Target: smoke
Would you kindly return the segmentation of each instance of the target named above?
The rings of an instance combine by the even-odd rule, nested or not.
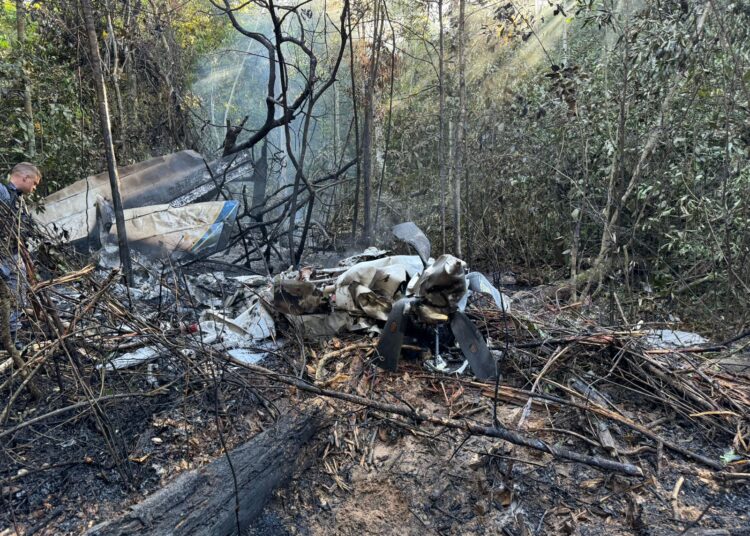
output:
[[[244,131],[236,142],[241,143],[263,124],[266,116],[266,99],[269,67],[266,49],[255,41],[233,30],[221,48],[205,55],[199,60],[191,91],[198,99],[205,124],[201,130],[201,140],[205,157],[212,159],[221,155],[227,120],[234,126],[248,116]],[[341,132],[346,133],[353,114],[349,92],[348,64],[342,64],[336,82],[316,104],[313,112],[305,170],[308,177],[328,173],[335,168],[341,156],[343,142]],[[289,17],[284,32],[296,37],[301,36],[300,27],[304,28],[305,41],[312,49],[318,59],[318,78],[326,78],[339,43],[335,31],[326,20],[323,1],[305,5],[300,17]],[[294,178],[287,152],[284,128],[278,127],[268,134],[269,153],[274,156],[268,170],[281,185]],[[295,99],[304,86],[308,67],[307,58],[293,45],[285,45],[284,50],[289,76],[289,102]],[[247,30],[261,33],[273,42],[273,28],[267,11],[256,8],[240,17],[240,21]],[[290,123],[292,152],[298,156],[304,115],[300,114]],[[281,91],[280,73],[277,65],[275,98],[278,102]],[[280,116],[283,110],[277,105],[276,116]],[[337,18],[337,14],[331,13],[331,18]]]

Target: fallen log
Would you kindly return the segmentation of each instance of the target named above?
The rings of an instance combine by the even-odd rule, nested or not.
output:
[[[94,526],[86,532],[86,536],[161,535],[168,534],[175,536],[200,534],[233,535],[246,529],[269,501],[275,489],[289,480],[297,468],[304,465],[306,448],[314,436],[327,424],[328,419],[324,404],[319,400],[306,404],[304,411],[285,414],[270,428],[229,453],[230,465],[226,455],[199,469],[183,473],[172,482],[116,518]]]

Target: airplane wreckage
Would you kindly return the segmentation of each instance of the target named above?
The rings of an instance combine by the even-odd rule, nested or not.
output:
[[[393,227],[394,238],[414,248],[418,255],[387,255],[386,251],[369,248],[362,254],[341,261],[339,268],[316,270],[309,268],[284,272],[273,278],[256,277],[254,285],[267,288],[266,299],[251,300],[253,304],[234,318],[228,318],[225,313],[210,309],[202,315],[201,330],[212,335],[209,339],[221,343],[238,359],[246,359],[249,354],[241,349],[275,336],[273,313],[279,313],[309,336],[330,336],[342,331],[372,331],[381,333],[377,348],[380,359],[377,364],[387,370],[396,371],[403,349],[407,353],[418,347],[429,348],[435,358],[426,365],[440,371],[463,372],[469,367],[475,376],[484,379],[497,377],[497,361],[479,331],[464,312],[470,295],[477,292],[489,295],[498,309],[508,312],[511,300],[502,294],[479,272],[467,272],[467,263],[451,255],[442,255],[433,260],[429,240],[413,222],[406,222]],[[122,198],[128,239],[134,249],[153,258],[169,256],[174,259],[206,257],[225,248],[238,213],[239,201],[201,201],[216,192],[218,187],[201,156],[191,151],[183,151],[123,168],[120,172]],[[45,211],[34,216],[38,222],[56,230],[79,249],[98,249],[117,240],[108,177],[104,172],[77,182],[45,198]],[[110,364],[115,368],[128,367],[156,357],[156,348],[134,354],[125,354]],[[455,344],[466,360],[451,368],[439,351]],[[239,173],[227,172],[224,183],[238,179]]]
[[[399,240],[412,246],[419,255],[385,256],[385,252],[371,248],[361,255],[346,259],[342,263],[350,266],[337,276],[333,285],[318,284],[306,270],[282,274],[274,280],[274,307],[285,313],[290,322],[301,326],[306,333],[317,335],[331,335],[344,328],[353,331],[370,329],[380,332],[376,364],[387,370],[396,371],[402,350],[428,347],[435,358],[426,364],[432,369],[448,372],[463,372],[469,366],[474,375],[481,379],[494,378],[498,374],[496,360],[479,331],[464,312],[471,294],[484,293],[491,297],[497,308],[507,312],[510,306],[510,298],[501,294],[480,272],[467,273],[466,262],[446,253],[435,259],[430,257],[430,242],[421,230],[411,221],[394,226],[393,235]],[[465,361],[457,367],[450,367],[441,355],[440,348],[447,348],[456,343]]]
[[[217,187],[202,157],[193,151],[182,151],[119,169],[126,232],[131,247],[149,256],[177,258],[207,256],[224,248],[227,244],[232,227],[237,217],[239,202],[233,200],[197,202],[214,193]],[[44,211],[34,215],[37,222],[58,231],[70,242],[82,250],[97,249],[117,239],[108,173],[102,173],[76,182],[44,198]],[[238,179],[240,166],[235,166],[234,173],[228,172],[225,182]]]

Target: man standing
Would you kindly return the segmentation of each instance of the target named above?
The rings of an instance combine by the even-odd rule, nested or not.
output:
[[[13,166],[8,184],[0,184],[0,202],[5,206],[0,208],[0,275],[19,304],[21,303],[21,292],[19,288],[19,276],[24,273],[23,268],[23,262],[19,256],[19,245],[22,241],[22,220],[27,216],[25,205],[22,196],[33,192],[41,181],[41,173],[37,167],[26,161]],[[9,326],[13,341],[20,326],[19,312],[17,308],[13,308],[10,313]]]

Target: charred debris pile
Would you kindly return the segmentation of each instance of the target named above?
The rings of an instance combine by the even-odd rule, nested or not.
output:
[[[144,259],[131,289],[121,284],[118,270],[89,266],[74,270],[75,261],[59,248],[47,247],[59,271],[43,275],[28,273],[26,349],[0,358],[0,448],[1,526],[28,535],[53,523],[61,532],[74,532],[103,521],[91,534],[114,534],[128,524],[132,533],[150,533],[188,515],[158,493],[125,514],[121,510],[171,482],[179,472],[181,487],[201,496],[216,487],[205,482],[206,474],[229,481],[213,501],[197,501],[183,530],[229,533],[250,523],[272,497],[272,490],[312,465],[330,494],[355,493],[346,468],[380,468],[379,447],[411,439],[457,438],[437,459],[460,461],[458,453],[469,438],[483,438],[477,457],[501,463],[504,478],[491,480],[489,510],[503,516],[519,505],[512,479],[527,463],[547,468],[573,463],[619,483],[617,500],[628,501],[635,491],[655,486],[671,459],[687,474],[699,475],[726,489],[744,489],[750,450],[750,379],[746,337],[717,344],[664,325],[602,325],[595,305],[550,303],[537,288],[505,294],[453,255],[431,256],[429,241],[413,223],[394,227],[394,235],[417,253],[397,256],[372,247],[327,269],[310,266],[271,277],[191,273],[166,264],[157,270]],[[711,522],[711,516],[674,513],[669,522],[681,530]],[[487,511],[459,509],[449,514],[448,526],[486,515]],[[624,525],[634,522],[626,507],[609,516]],[[152,530],[133,520],[133,510],[151,516]],[[419,524],[434,523],[424,513]]]

